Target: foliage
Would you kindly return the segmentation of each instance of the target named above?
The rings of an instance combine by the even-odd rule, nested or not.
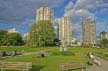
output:
[[[5,43],[5,37],[8,31],[4,30],[0,30],[0,45],[4,45]]]
[[[5,46],[9,45],[7,46],[12,45],[14,45],[12,46],[18,45],[22,43],[22,38],[20,34],[18,33],[8,33],[8,31],[2,30],[0,30],[0,45],[4,46],[7,45]]]
[[[54,39],[54,44],[58,46],[60,45],[60,40],[57,38]]]
[[[51,45],[53,44],[54,36],[54,29],[52,23],[48,21],[38,21],[38,22],[33,24],[30,29],[30,30],[29,34],[30,32],[28,44],[36,47],[41,47]]]
[[[108,39],[104,39],[100,42],[100,46],[103,47],[108,47]]]
[[[18,33],[7,33],[7,43],[9,43],[9,45],[18,45],[22,43],[22,38],[20,34]]]

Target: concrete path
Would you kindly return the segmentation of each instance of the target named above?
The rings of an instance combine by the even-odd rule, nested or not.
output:
[[[102,63],[102,66],[98,66],[94,64],[92,67],[91,67],[86,71],[108,71],[108,61],[104,60],[101,59]]]
[[[45,49],[47,50],[36,51],[38,52],[33,52],[25,53],[19,56],[21,56],[30,55],[39,53],[44,52],[46,53],[47,52],[53,49]]]
[[[42,52],[46,52],[51,50],[53,49],[45,49],[47,50],[42,50],[35,52],[26,52],[21,55],[17,55],[14,57],[19,56],[23,56],[35,54]],[[14,56],[3,56],[5,57],[0,57],[0,59],[13,57]]]

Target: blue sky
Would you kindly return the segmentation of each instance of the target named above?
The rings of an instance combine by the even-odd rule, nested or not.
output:
[[[88,17],[91,17],[95,19],[96,23],[96,27],[97,37],[101,31],[108,31],[108,0],[0,0],[0,29],[4,29],[8,30],[9,29],[16,28],[22,35],[28,31],[33,22],[35,22],[36,13],[36,9],[38,9],[38,8],[43,6],[44,7],[48,7],[52,9],[53,9],[54,13],[54,24],[55,30],[57,26],[57,22],[58,18],[65,16],[69,16],[71,18],[72,22],[72,27],[73,37],[77,38],[81,38],[82,37],[81,30],[81,23],[82,19],[84,19]]]

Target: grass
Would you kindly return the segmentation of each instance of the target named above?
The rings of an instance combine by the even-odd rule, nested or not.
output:
[[[65,56],[75,56],[75,53],[69,51],[63,52],[61,52],[57,51],[59,52],[55,51],[53,53],[52,51],[52,56],[62,56],[60,55]]]
[[[5,47],[1,46],[0,49],[0,51],[2,51],[6,50],[7,52],[11,52],[15,50],[20,51],[33,52],[44,50],[46,49],[44,46],[43,48],[37,47],[37,48],[25,46],[13,46]],[[47,47],[47,49],[49,48],[50,50],[50,47]]]
[[[88,60],[86,57],[86,53],[89,52],[93,52],[93,54],[98,56],[99,54],[100,56],[99,52],[106,52],[108,51],[107,49],[103,49],[89,48],[70,48],[69,47],[68,52],[62,53],[64,52],[59,52],[59,48],[51,48],[54,50],[49,51],[46,55],[46,57],[41,59],[36,57],[36,54],[31,55],[27,56],[23,56],[17,57],[17,56],[15,57],[3,59],[0,61],[4,61],[17,62],[31,62],[33,63],[33,67],[32,70],[29,71],[60,71],[60,64],[70,62],[68,63],[73,62],[81,62],[85,63],[88,68],[87,62]],[[29,51],[33,51],[34,53],[35,49],[37,51],[41,49],[42,48],[30,48]],[[15,47],[15,48],[22,49],[26,48],[27,47],[21,48]],[[13,49],[15,49],[11,47],[12,49],[9,49],[9,51]],[[77,71],[81,71],[79,70],[74,70]],[[48,49],[50,48],[46,48],[44,49]],[[28,52],[28,49],[24,49],[27,50]]]

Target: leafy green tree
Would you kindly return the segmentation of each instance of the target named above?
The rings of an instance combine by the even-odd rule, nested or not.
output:
[[[12,46],[18,45],[22,43],[22,38],[20,34],[18,33],[7,33],[6,40],[7,40],[6,45],[14,45]]]
[[[100,42],[100,46],[103,47],[108,47],[108,39],[104,39]]]
[[[0,30],[0,45],[4,45],[5,43],[4,44],[5,40],[5,37],[8,31],[4,30]]]
[[[30,32],[29,38],[29,42],[28,40],[29,45],[31,45],[37,47],[48,46],[53,44],[54,38],[54,31],[53,24],[49,21],[38,21],[38,22],[33,24],[30,29],[30,30],[29,34]]]
[[[8,33],[8,31],[4,30],[0,30],[0,45],[2,46],[6,45],[4,46],[11,45],[18,45],[22,43],[22,38],[20,34],[18,33]]]
[[[58,46],[61,44],[59,38],[55,38],[54,40],[54,44]]]

